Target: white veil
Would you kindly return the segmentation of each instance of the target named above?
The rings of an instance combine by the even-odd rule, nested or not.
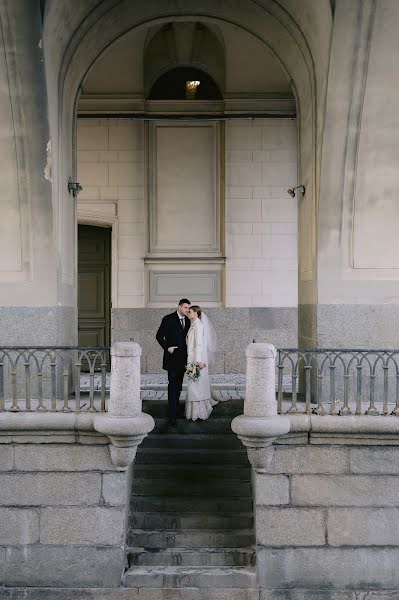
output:
[[[208,359],[208,364],[213,365],[216,359],[217,343],[217,335],[215,330],[210,320],[207,315],[203,312],[201,312],[201,321],[203,325],[204,329],[204,338],[207,349]]]

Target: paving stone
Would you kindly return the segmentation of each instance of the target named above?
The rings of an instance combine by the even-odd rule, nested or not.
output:
[[[199,548],[208,547],[221,548],[225,547],[230,548],[248,547],[254,541],[253,532],[247,529],[242,530],[232,529],[224,530],[212,529],[208,530],[204,529],[179,531],[175,530],[147,530],[133,529],[128,533],[127,540],[127,544],[131,547],[136,547],[151,548],[158,551],[167,548],[185,547],[186,548]]]
[[[284,505],[289,503],[289,478],[283,475],[271,475],[256,473],[254,477],[255,481],[255,489],[256,505]]]
[[[114,589],[92,588],[0,588],[0,600],[399,600],[399,592],[390,590],[359,590],[305,589],[278,589],[274,590],[262,589],[258,592],[255,588],[249,590],[228,588],[222,589],[208,588],[172,588],[163,589],[159,588],[118,588]]]
[[[116,468],[111,462],[110,453],[108,445],[92,446],[88,446],[71,445],[67,447],[63,444],[52,444],[48,446],[33,444],[17,445],[15,449],[15,466],[16,470],[25,471],[87,471],[99,470],[112,471]]]
[[[28,474],[13,473],[13,474],[0,474],[0,505],[48,506],[61,504],[66,505],[89,505],[98,504],[100,500],[101,482],[101,475],[97,473],[42,473]]]
[[[257,543],[266,546],[322,546],[326,544],[326,532],[325,511],[318,509],[301,509],[289,507],[277,508],[258,506],[256,510],[256,529]]]
[[[194,587],[207,588],[224,588],[227,586],[235,588],[256,588],[256,574],[254,569],[249,567],[238,567],[234,568],[224,567],[211,567],[201,568],[179,567],[132,567],[125,573],[124,580],[124,586],[143,587],[154,587],[158,586],[164,588]]]
[[[102,475],[102,496],[105,504],[113,506],[125,506],[128,497],[130,480],[128,472],[120,472],[116,473],[106,473]]]
[[[363,590],[356,591],[350,590],[314,589],[305,589],[277,589],[276,590],[260,589],[259,595],[259,600],[399,600],[399,594],[396,592],[380,590],[379,591]]]
[[[0,544],[3,546],[14,546],[32,544],[39,541],[39,514],[37,510],[0,508]]]
[[[399,509],[393,508],[353,508],[330,508],[327,512],[327,521],[328,543],[332,546],[341,546],[345,545],[352,546],[399,546]]]
[[[21,548],[9,548],[6,555],[2,580],[3,586],[40,586],[55,587],[64,586],[68,587],[81,586],[113,587],[119,586],[124,566],[124,553],[122,548],[117,548],[66,546],[57,546],[34,545]]]
[[[267,463],[266,470],[270,473],[293,474],[300,474],[315,473],[328,474],[349,473],[349,450],[345,448],[323,447],[317,447],[308,445],[291,447],[286,446],[272,446],[261,451],[267,458]]]
[[[13,469],[14,459],[14,448],[1,445],[0,448],[0,472],[9,471]],[[11,443],[9,441],[4,443]]]
[[[41,544],[90,545],[121,545],[124,540],[125,511],[111,508],[93,507],[88,509],[78,508],[69,509],[59,508],[47,508],[41,510],[40,527],[40,540]]]
[[[363,448],[349,448],[350,465],[350,469],[353,473],[376,474],[384,474],[399,475],[399,447],[383,447]]]
[[[275,589],[294,588],[317,589],[322,588],[343,589],[347,588],[357,590],[379,589],[399,590],[399,571],[394,567],[399,559],[399,548],[331,548],[327,547],[309,548],[272,548],[258,547],[257,556],[257,567],[260,587]],[[369,600],[366,594],[365,599]]]
[[[319,475],[293,475],[291,479],[291,502],[296,505],[341,506],[383,506],[399,506],[399,479],[394,477],[386,476],[338,475],[329,475],[325,476]]]
[[[171,566],[175,565],[186,566],[246,566],[255,564],[255,551],[254,547],[246,548],[207,548],[205,547],[200,549],[186,548],[167,548],[162,550],[162,552],[152,552],[151,549],[135,548],[130,548],[128,552],[129,566]]]

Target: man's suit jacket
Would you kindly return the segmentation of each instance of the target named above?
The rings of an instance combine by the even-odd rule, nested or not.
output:
[[[164,350],[163,361],[163,369],[168,370],[174,369],[181,370],[185,368],[187,361],[187,355],[186,336],[190,326],[190,320],[185,316],[185,326],[183,330],[181,323],[176,310],[175,312],[167,315],[163,318],[160,326],[156,334],[156,339]],[[172,355],[168,352],[168,348],[172,346],[177,346]]]

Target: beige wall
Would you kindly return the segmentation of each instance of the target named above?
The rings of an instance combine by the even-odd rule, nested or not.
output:
[[[297,184],[296,120],[279,120],[229,121],[226,128],[226,306],[266,307],[271,306],[297,306],[297,199],[288,195],[286,189]]]
[[[296,120],[258,121],[239,120],[226,123],[226,208],[225,213],[226,251],[226,278],[225,305],[233,307],[297,306],[297,199],[290,198],[285,190],[296,183]],[[146,216],[149,209],[145,206],[144,123],[124,120],[78,119],[78,178],[84,190],[79,194],[78,217],[80,222],[113,226],[113,308],[134,308],[146,306],[146,269],[144,263],[147,244]],[[193,270],[200,268],[197,264]]]
[[[78,167],[78,178],[84,189],[79,195],[78,218],[80,222],[112,225],[114,230],[112,253],[113,279],[112,300],[114,308],[139,307],[144,306],[144,265],[143,260],[145,249],[144,173],[144,127],[142,122],[133,123],[125,120],[93,120],[86,119],[78,121],[77,153]]]

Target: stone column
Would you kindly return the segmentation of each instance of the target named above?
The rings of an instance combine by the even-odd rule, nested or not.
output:
[[[57,199],[53,197],[52,160],[45,67],[42,43],[42,21],[39,1],[3,0],[0,4],[0,89],[0,162],[1,166],[0,193],[2,212],[0,223],[0,326],[3,344],[22,345],[69,345],[77,343],[77,316],[74,284],[75,272],[61,273],[59,263],[63,250],[57,247],[61,213],[57,216]]]
[[[251,343],[246,350],[247,363],[246,378],[246,393],[244,407],[244,414],[237,417],[232,421],[232,429],[247,448],[248,457],[253,467],[257,470],[261,470],[267,458],[264,450],[274,442],[276,438],[287,433],[290,428],[289,417],[277,414],[277,406],[275,386],[276,349],[272,344],[264,343]]]
[[[392,76],[394,59],[399,51],[398,25],[399,21],[399,3],[394,0],[379,2],[372,0],[337,0],[334,4],[334,13],[325,108],[319,197],[317,203],[317,287],[312,298],[300,292],[308,285],[310,274],[305,268],[300,274],[299,343],[300,347],[339,348],[397,348],[397,324],[399,320],[399,239],[397,235],[399,176],[395,158],[399,151],[399,127],[396,102],[399,86],[397,78]]]
[[[108,436],[111,442],[110,447],[112,461],[119,470],[125,470],[134,460],[138,446],[144,438],[154,428],[154,421],[151,416],[142,412],[142,405],[140,395],[140,365],[141,347],[135,342],[121,342],[113,345],[111,349],[111,362],[112,366],[110,395],[107,414],[97,415],[94,420],[94,426],[96,430]]]

